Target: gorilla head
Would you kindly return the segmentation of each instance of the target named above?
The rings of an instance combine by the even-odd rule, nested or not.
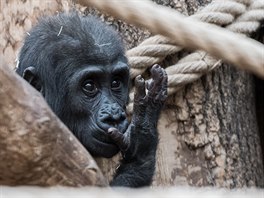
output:
[[[69,128],[92,155],[107,157],[111,157],[116,154],[119,150],[107,134],[107,130],[111,127],[116,127],[122,134],[127,129],[128,123],[126,119],[125,109],[128,99],[129,70],[122,43],[117,33],[103,23],[92,17],[82,17],[75,13],[63,14],[42,19],[29,33],[20,52],[17,73],[22,76],[43,95],[49,105],[56,114]]]

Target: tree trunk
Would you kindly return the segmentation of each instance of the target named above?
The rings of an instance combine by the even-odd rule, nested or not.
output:
[[[263,186],[263,172],[261,151],[255,111],[254,88],[251,75],[238,71],[224,64],[221,68],[197,81],[193,84],[186,87],[170,98],[160,121],[159,130],[161,132],[160,145],[158,156],[158,173],[156,179],[156,185],[169,184],[173,185],[186,184],[200,186],[214,185],[224,187]]]
[[[232,188],[246,186],[264,186],[263,159],[261,153],[260,141],[256,119],[255,105],[254,82],[251,75],[237,70],[230,66],[225,64],[215,71],[203,77],[199,80],[185,87],[169,98],[161,117],[159,124],[160,142],[157,154],[157,168],[156,175],[153,185],[181,185],[204,186],[213,185]],[[3,12],[3,4],[1,4],[0,21],[4,21],[4,32],[0,34],[0,44],[5,47],[3,51],[7,60],[15,60],[14,49],[17,50],[17,46],[21,44],[26,27],[30,27],[29,22],[20,24],[15,21],[19,18],[16,9],[12,5],[18,1],[10,1],[11,3],[4,5],[8,7],[7,11]],[[127,49],[134,47],[151,35],[148,31],[134,27],[110,16],[104,15],[93,9],[77,5],[75,6],[85,14],[91,13],[100,16],[102,20],[111,25],[120,32],[125,41]],[[37,11],[49,10],[54,13],[57,10],[65,10],[72,6],[67,4],[63,0],[55,2],[57,6],[52,7],[48,5],[38,6],[43,1],[38,1],[33,5],[34,0],[26,0],[25,3],[19,3],[19,9],[22,6],[26,7],[24,11],[18,13],[27,18],[23,21],[28,21],[30,17],[35,18],[41,14]],[[196,12],[200,7],[210,3],[210,0],[188,0],[184,1],[180,0],[154,0],[158,3],[173,8],[186,15],[190,15]],[[118,164],[119,155],[112,159],[96,159],[104,174],[110,179]],[[161,64],[165,67],[179,58],[175,56],[170,56],[167,60]],[[10,32],[12,28],[21,33],[16,37]],[[3,16],[13,16],[9,18],[3,18]],[[38,10],[33,13],[32,10]]]
[[[0,158],[0,185],[37,185],[44,186],[59,185],[80,186],[89,185],[106,186],[106,181],[93,159],[85,149],[74,136],[60,121],[52,112],[40,94],[26,82],[5,66],[0,65]]]
[[[264,186],[264,178],[260,140],[256,118],[255,105],[254,83],[252,75],[246,73],[242,71],[238,71],[229,65],[225,64],[215,71],[203,77],[199,80],[187,86],[169,98],[161,117],[159,123],[160,142],[157,154],[157,167],[156,176],[153,183],[154,186],[186,185],[197,186],[210,186],[210,185],[230,188],[248,186]],[[132,26],[127,29],[128,25],[118,20],[118,23],[110,17],[92,9],[87,9],[89,13],[97,14],[103,19],[115,27],[122,34],[129,49],[137,45],[138,38],[146,38],[149,36],[147,31],[138,29]],[[198,1],[192,0],[184,1],[173,1],[155,0],[157,3],[171,7],[187,15],[191,15],[200,7],[210,2],[208,1]],[[96,159],[104,174],[110,179],[118,165],[119,155],[112,159]],[[173,63],[169,61],[178,57],[170,57],[170,59],[163,61],[162,67]],[[131,42],[131,38],[135,33],[136,37]]]

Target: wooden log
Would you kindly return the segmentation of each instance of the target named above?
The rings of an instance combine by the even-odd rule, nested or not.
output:
[[[107,183],[96,163],[91,156],[67,128],[54,114],[50,109],[40,94],[36,91],[25,81],[1,63],[0,68],[0,162],[0,185],[29,185],[50,186],[55,185],[78,186],[92,185],[99,186],[106,186]]]

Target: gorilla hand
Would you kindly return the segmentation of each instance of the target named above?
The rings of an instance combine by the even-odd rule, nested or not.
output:
[[[165,100],[167,97],[167,75],[164,70],[158,65],[154,65],[151,70],[152,80],[145,86],[145,80],[140,76],[136,77],[135,82],[134,112],[131,123],[127,130],[124,134],[120,133],[117,129],[111,127],[108,131],[108,134],[119,147],[122,153],[123,157],[121,165],[118,169],[116,174],[111,184],[113,186],[123,186],[136,187],[149,185],[151,183],[155,169],[155,164],[156,152],[158,141],[157,124],[160,113]],[[147,87],[147,94],[144,88]]]

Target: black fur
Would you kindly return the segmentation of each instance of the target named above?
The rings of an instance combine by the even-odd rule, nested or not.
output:
[[[162,68],[155,66],[152,70],[153,79],[149,85],[149,93],[145,95],[145,82],[140,77],[136,81],[136,91],[140,94],[135,95],[135,112],[131,124],[126,120],[125,108],[128,101],[129,68],[122,43],[117,33],[103,23],[92,17],[81,17],[76,12],[43,18],[29,33],[20,52],[17,73],[23,77],[42,94],[54,112],[68,127],[92,155],[96,156],[111,157],[121,150],[123,155],[123,160],[111,184],[115,186],[141,187],[150,184],[155,170],[155,158],[158,139],[156,126],[162,105],[166,97],[167,76]]]

